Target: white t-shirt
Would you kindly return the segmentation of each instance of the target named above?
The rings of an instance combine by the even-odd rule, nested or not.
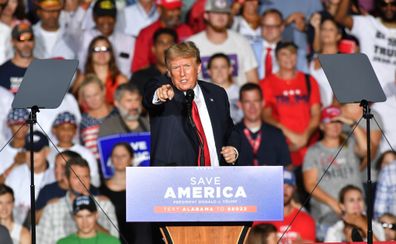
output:
[[[373,17],[373,16],[368,15],[366,16],[353,16],[353,26],[351,33],[359,39],[361,52],[367,55],[383,88],[389,83],[394,82],[396,71],[396,28],[388,28],[383,25],[380,20]]]
[[[6,179],[5,184],[9,186],[14,190],[15,201],[14,212],[13,210],[15,222],[21,224],[23,223],[30,208],[30,169],[27,165],[27,162],[13,169]],[[47,184],[55,182],[54,172],[53,169],[48,168],[46,171],[36,174],[34,174],[35,192],[35,199],[37,199],[39,193],[42,188]]]
[[[144,10],[139,1],[134,4],[126,7],[123,11],[119,11],[120,16],[117,16],[117,21],[121,31],[126,34],[136,38],[141,30],[154,22],[159,18],[159,14],[155,5],[154,4],[152,9],[148,13]]]
[[[7,116],[9,112],[11,109],[11,105],[14,98],[13,94],[6,89],[2,87],[0,87],[0,106],[1,110],[0,115],[0,145],[1,147],[10,139],[12,135],[10,130],[8,126],[7,125]]]
[[[8,143],[0,153],[0,160],[1,158],[0,165],[0,175],[4,173],[5,170],[13,164],[14,160],[15,157],[17,153],[24,150],[23,148],[19,148],[19,149],[13,147],[9,144]]]
[[[0,65],[2,64],[10,58],[10,54],[12,53],[11,41],[11,28],[8,26],[0,22]]]
[[[312,75],[318,83],[319,84],[322,107],[326,107],[331,105],[333,100],[333,92],[331,88],[330,84],[322,68],[316,69],[314,67],[314,62],[311,62],[309,68],[310,75]]]
[[[206,35],[205,30],[191,37],[187,40],[192,41],[196,44],[200,51],[201,58],[202,64],[202,71],[200,75],[201,78],[208,80],[209,76],[207,72],[207,64],[210,57],[211,56],[216,53],[223,53],[227,55],[230,59],[233,67],[233,78],[237,85],[241,86],[247,82],[247,78],[245,73],[253,69],[257,68],[257,62],[255,56],[251,47],[248,41],[241,35],[233,31],[227,30],[228,36],[227,40],[220,44],[215,44],[209,41]]]
[[[54,47],[59,35],[60,35],[60,29],[56,30],[58,31],[51,32],[47,31],[43,29],[42,28],[41,33],[43,37],[44,43],[48,50],[53,50]]]
[[[100,185],[100,178],[98,169],[98,165],[96,160],[95,157],[90,150],[83,146],[78,144],[74,144],[71,148],[67,148],[57,147],[60,152],[62,152],[66,150],[70,150],[76,152],[82,156],[88,163],[89,164],[90,172],[91,184],[95,186],[95,187],[99,187]],[[50,165],[50,167],[54,167],[55,162],[55,158],[58,153],[58,152],[55,148],[51,146],[51,151],[47,158]]]
[[[392,83],[389,83],[384,89],[387,99],[385,102],[375,103],[372,107],[372,109],[376,110],[381,116],[383,123],[383,129],[386,137],[389,141],[392,147],[395,148],[396,146],[396,88],[396,82]],[[391,149],[387,141],[383,136],[381,141],[379,149],[380,153],[384,152]],[[371,123],[375,123],[373,120]]]
[[[241,16],[239,15],[237,16],[235,16],[233,20],[232,30],[244,36],[249,42],[250,43],[261,41],[261,28],[259,27],[255,29],[252,29],[248,22]]]
[[[345,226],[343,221],[338,221],[338,222],[330,227],[327,232],[326,235],[324,242],[342,242],[346,241],[343,229],[344,229],[344,225]],[[385,241],[385,234],[384,230],[381,225],[381,224],[375,221],[372,221],[372,224],[373,234],[377,237],[379,241]]]
[[[243,113],[239,107],[238,108],[239,95],[239,91],[240,89],[238,85],[234,84],[231,85],[231,86],[226,89],[225,90],[227,94],[230,105],[230,115],[233,120],[234,124],[240,122],[243,117]]]

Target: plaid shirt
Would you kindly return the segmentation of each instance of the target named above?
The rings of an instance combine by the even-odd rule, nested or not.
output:
[[[378,178],[377,185],[376,195],[374,207],[374,217],[376,218],[380,217],[383,213],[390,213],[396,216],[396,161],[394,161],[383,168],[380,173]]]
[[[69,193],[67,193],[65,197],[61,198],[56,202],[48,205],[44,208],[42,216],[37,227],[37,243],[44,244],[54,244],[60,239],[77,232],[77,228],[75,223],[73,219],[72,210],[72,203],[69,197]],[[111,200],[99,200],[97,197],[96,199],[99,204],[107,214],[114,224],[117,225],[117,221],[114,207],[110,201]],[[117,231],[111,224],[106,217],[98,207],[99,219],[98,217],[98,222],[102,227],[108,230],[110,234],[117,237],[119,236]]]

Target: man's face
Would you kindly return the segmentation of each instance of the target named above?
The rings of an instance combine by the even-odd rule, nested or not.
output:
[[[72,143],[74,136],[76,133],[76,129],[77,131],[76,125],[69,123],[64,123],[57,126],[53,129],[54,131],[54,133],[57,138],[59,142],[64,143]]]
[[[2,219],[6,219],[11,217],[14,205],[14,202],[11,194],[9,193],[5,193],[7,194],[0,195],[0,220]]]
[[[201,70],[201,64],[197,64],[196,59],[193,57],[188,58],[181,57],[170,60],[168,64],[168,71],[174,85],[178,90],[182,91],[186,91],[195,87],[198,79],[198,75]]]
[[[284,206],[288,206],[291,203],[295,189],[295,187],[293,186],[288,184],[284,184]]]
[[[396,0],[377,0],[379,1],[380,15],[381,19],[382,19],[386,22],[391,22],[395,23],[396,21]]]
[[[15,139],[24,139],[27,135],[29,131],[29,126],[27,125],[16,124],[12,125],[9,125],[9,127],[11,130],[12,134],[13,134]]]
[[[70,188],[73,192],[84,195],[88,195],[88,193],[85,189],[83,185],[81,183],[78,178],[79,177],[80,179],[89,190],[90,184],[90,173],[89,168],[76,165],[72,165],[71,168],[72,169],[70,175],[68,179]],[[79,176],[77,178],[76,174],[77,175]]]
[[[55,165],[54,169],[55,175],[56,180],[59,182],[65,179],[66,178],[65,169],[66,165],[66,161],[70,159],[67,156],[63,155],[64,156],[58,155],[57,155],[55,159]]]
[[[173,36],[164,33],[159,36],[154,44],[152,49],[154,54],[156,58],[157,63],[161,65],[165,65],[164,54],[165,50],[167,49],[174,44],[175,44],[176,41],[174,40]]]
[[[102,34],[103,35],[108,37],[109,36],[113,33],[116,22],[116,20],[114,17],[110,16],[99,16],[101,17],[96,17],[94,18],[96,25],[96,27]]]
[[[230,17],[228,13],[207,12],[206,13],[205,11],[204,17],[207,22],[207,25],[215,31],[218,32],[225,32],[227,29],[229,23]]]
[[[181,8],[180,7],[169,9],[162,7],[160,7],[160,13],[161,11],[160,19],[165,25],[165,27],[170,28],[176,28],[180,23],[181,12]]]
[[[137,92],[133,92],[125,91],[122,95],[120,100],[119,101],[115,100],[115,104],[118,109],[120,113],[122,118],[127,121],[133,121],[138,119],[142,110],[142,96]]]
[[[228,63],[226,59],[220,57],[212,60],[210,67],[211,68],[207,70],[213,82],[220,85],[228,83],[230,79],[230,77],[232,73],[232,68]]]
[[[87,209],[83,209],[83,210],[78,211],[74,216],[78,231],[78,234],[87,235],[89,235],[95,233],[97,219],[98,217],[97,212],[91,212]]]
[[[43,9],[39,8],[37,11],[39,17],[41,21],[41,25],[43,29],[50,31],[56,31],[59,27],[59,23],[60,9]]]
[[[16,54],[23,58],[30,58],[33,56],[33,52],[34,46],[35,44],[33,39],[25,40],[17,40],[13,39],[12,41]]]
[[[270,43],[276,43],[280,41],[284,28],[282,21],[282,20],[278,15],[273,13],[270,13],[264,16],[261,21],[261,25],[262,35],[265,40]]]
[[[284,49],[280,49],[277,54],[277,58],[279,66],[280,69],[285,70],[294,70],[296,69],[297,61],[297,54],[295,50],[292,50],[288,48],[282,48]]]
[[[82,95],[83,99],[87,105],[88,109],[97,109],[101,107],[104,103],[104,99],[105,93],[104,95],[104,90],[101,90],[98,84],[92,83],[87,85],[83,88],[83,90]]]
[[[256,122],[261,120],[261,114],[263,106],[263,100],[260,96],[260,95],[259,91],[255,90],[250,90],[242,92],[242,96],[240,102],[240,106],[242,110],[244,115],[244,119],[245,119],[252,122]]]
[[[34,161],[34,169],[41,169],[46,164],[48,155],[50,150],[49,147],[45,147],[40,150],[41,151],[36,152],[35,151],[33,155]],[[27,161],[28,159],[28,164],[31,169],[30,155],[30,151],[27,151],[25,152],[26,156]]]

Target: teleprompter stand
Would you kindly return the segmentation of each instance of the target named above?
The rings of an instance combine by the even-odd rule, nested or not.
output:
[[[372,210],[373,208],[371,172],[370,121],[373,117],[370,111],[369,104],[375,102],[384,102],[386,97],[383,91],[367,56],[363,54],[336,54],[332,55],[319,55],[319,60],[326,76],[338,101],[341,103],[359,103],[363,110],[363,117],[366,121],[367,151],[367,189],[368,187],[367,194],[368,203],[367,210],[367,224],[368,228],[367,239],[367,243],[373,243],[372,221],[373,215]]]
[[[57,108],[61,103],[70,86],[71,81],[78,65],[78,60],[33,60],[26,72],[20,87],[13,101],[12,106],[13,109],[20,108],[25,108],[30,109],[30,113],[28,121],[30,128],[30,157],[31,167],[30,165],[31,177],[30,193],[31,203],[31,233],[32,243],[36,244],[36,234],[35,213],[36,209],[35,204],[34,166],[34,162],[33,141],[34,143],[33,130],[34,124],[37,123],[37,114],[40,109],[50,109]]]

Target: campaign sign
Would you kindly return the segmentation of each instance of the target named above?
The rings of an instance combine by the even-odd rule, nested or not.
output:
[[[111,152],[115,144],[122,142],[126,142],[130,144],[134,152],[134,158],[133,162],[134,166],[149,166],[150,162],[150,132],[143,132],[141,133],[136,133],[120,134],[103,137],[98,139],[98,147],[99,151],[101,168],[105,179],[110,178],[114,173],[111,161]]]
[[[127,209],[127,221],[134,222],[211,222],[242,221],[276,221],[283,220],[283,168],[279,166],[246,166],[244,167],[127,167],[127,173],[126,203]]]

